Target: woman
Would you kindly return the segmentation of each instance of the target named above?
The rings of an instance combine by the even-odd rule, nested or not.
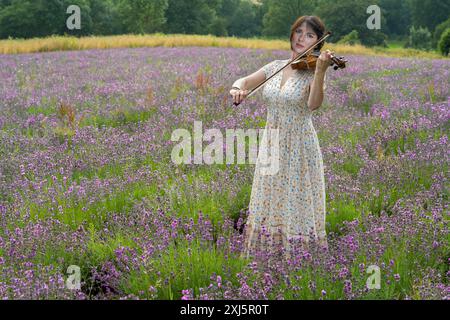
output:
[[[321,106],[323,100],[326,72],[331,63],[331,51],[321,52],[314,70],[293,70],[290,65],[266,83],[263,89],[263,96],[267,103],[268,114],[263,137],[267,148],[276,144],[278,148],[279,168],[275,174],[262,174],[260,154],[256,163],[249,207],[249,214],[245,228],[245,237],[244,254],[247,258],[255,249],[267,251],[267,237],[260,234],[263,230],[270,234],[270,238],[290,256],[295,243],[306,248],[311,237],[327,248],[325,225],[325,188],[322,156],[316,132],[312,123],[312,112]],[[325,27],[320,18],[313,16],[302,16],[295,21],[291,28],[291,59],[273,61],[254,73],[235,82],[230,92],[235,103],[239,103],[246,97],[250,90],[266,79],[315,42],[325,33]],[[277,129],[278,137],[276,142],[271,138],[268,129]],[[323,42],[314,49],[321,49]]]

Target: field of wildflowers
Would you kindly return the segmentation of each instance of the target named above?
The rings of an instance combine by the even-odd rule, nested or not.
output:
[[[313,247],[300,251],[286,263],[279,262],[268,252],[260,252],[251,260],[241,259],[242,237],[255,165],[174,165],[171,160],[171,133],[180,127],[192,131],[194,121],[203,121],[203,128],[217,128],[224,133],[227,128],[262,128],[265,122],[266,108],[259,93],[235,108],[228,92],[233,81],[276,59],[288,59],[289,52],[282,50],[204,47],[181,47],[129,48],[0,55],[0,298],[7,299],[449,299],[450,255],[448,229],[448,186],[450,95],[450,59],[439,60],[347,55],[349,62],[345,70],[328,70],[328,86],[324,103],[315,113],[313,120],[324,156],[327,202],[328,253]],[[67,288],[68,268],[72,264],[81,267],[81,286],[78,291]],[[379,268],[380,287],[368,289],[369,266]]]

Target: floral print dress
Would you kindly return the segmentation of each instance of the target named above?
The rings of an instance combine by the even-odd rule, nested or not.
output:
[[[256,163],[250,200],[249,209],[244,235],[245,240],[243,253],[247,258],[251,255],[254,249],[268,250],[268,242],[284,248],[288,254],[294,248],[293,244],[307,245],[310,239],[314,238],[326,246],[325,215],[325,187],[323,161],[317,135],[312,122],[312,112],[307,105],[310,87],[314,78],[314,70],[295,70],[281,88],[283,70],[265,84],[263,91],[263,97],[267,104],[267,119],[262,139],[265,143],[268,156],[274,146],[278,144],[278,166],[274,170],[267,172],[267,157],[264,163],[261,159],[261,146]],[[267,78],[289,62],[289,60],[276,60],[262,67]],[[269,132],[278,132],[274,136]]]

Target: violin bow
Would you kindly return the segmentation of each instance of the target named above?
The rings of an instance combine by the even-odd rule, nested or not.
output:
[[[272,75],[267,78],[250,91],[250,93],[245,97],[247,98],[251,96],[259,90],[264,84],[275,76],[291,64],[296,62],[298,61],[306,55],[317,45],[322,42],[331,35],[331,31],[327,31],[316,43],[314,43],[302,53],[298,54],[294,59],[290,61],[284,66],[278,70]],[[236,106],[240,104],[238,103],[232,103]]]

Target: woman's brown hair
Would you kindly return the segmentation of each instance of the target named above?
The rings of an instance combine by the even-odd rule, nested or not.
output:
[[[326,30],[325,31],[325,26],[321,19],[319,17],[315,16],[300,16],[294,23],[291,28],[290,40],[291,44],[291,50],[295,50],[292,47],[292,40],[295,32],[297,28],[301,26],[303,22],[307,22],[305,23],[313,30],[319,40],[322,36],[323,36]],[[324,43],[324,41],[316,46],[315,50],[319,50],[323,47]]]

